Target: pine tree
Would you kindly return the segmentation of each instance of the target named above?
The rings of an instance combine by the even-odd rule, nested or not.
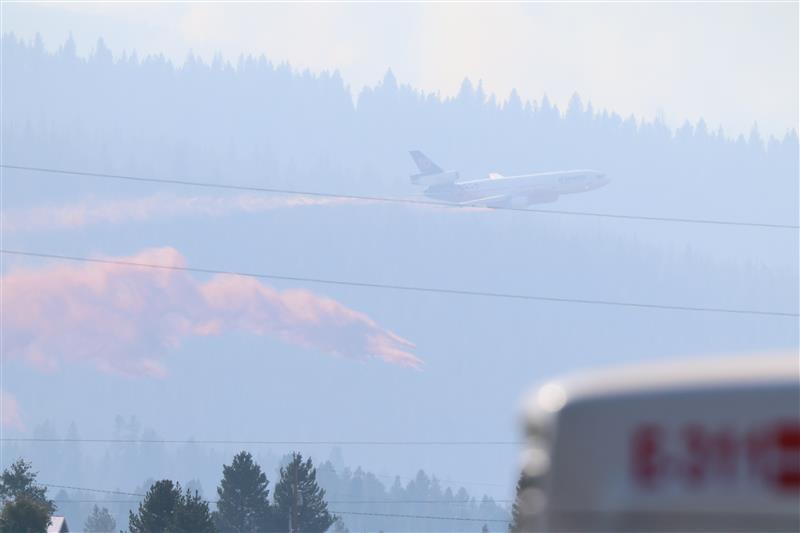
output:
[[[0,474],[0,502],[3,506],[0,516],[0,533],[36,533],[46,530],[50,522],[51,516],[55,511],[56,507],[54,503],[46,498],[46,488],[35,484],[37,473],[32,470],[31,463],[18,459]]]
[[[258,464],[253,459],[250,453],[243,451],[234,457],[230,466],[223,464],[223,477],[217,490],[218,499],[217,506],[217,511],[214,515],[215,523],[220,532],[234,532],[239,533],[268,531],[272,529],[272,511],[269,499],[268,480]]]
[[[174,516],[181,498],[180,487],[169,480],[162,480],[154,483],[147,492],[144,499],[139,505],[137,515],[129,511],[129,527],[132,533],[160,533],[168,531],[174,521]]]
[[[40,501],[25,496],[21,496],[5,503],[0,514],[0,533],[41,533],[47,529],[51,520],[51,514],[47,507]]]
[[[169,480],[162,480],[154,483],[148,491],[136,514],[131,511],[129,515],[129,526],[131,533],[214,533],[216,529],[213,524],[207,502],[203,501],[197,492],[193,497],[188,491],[183,495],[180,485]]]
[[[55,503],[46,498],[46,487],[40,486],[35,483],[37,473],[33,471],[31,463],[27,462],[20,458],[5,469],[0,477],[0,501],[5,502],[22,498],[28,499],[37,502],[46,508],[50,514],[54,513],[56,508]]]
[[[100,508],[96,505],[94,505],[91,513],[85,522],[84,529],[86,533],[113,533],[116,528],[116,521],[106,507]]]
[[[215,533],[217,530],[214,525],[208,503],[202,499],[197,491],[192,495],[188,489],[182,496],[178,507],[175,514],[173,531],[185,533]]]
[[[319,487],[316,481],[316,471],[310,458],[304,461],[301,454],[293,453],[290,463],[280,469],[280,479],[275,488],[274,493],[276,517],[276,524],[282,531],[312,533],[321,533],[325,531],[336,521],[336,517],[329,513],[325,499],[325,491]]]

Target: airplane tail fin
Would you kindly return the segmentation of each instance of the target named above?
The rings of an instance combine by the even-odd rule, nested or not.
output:
[[[421,152],[413,149],[410,154],[419,170],[421,175],[434,174],[442,173],[444,171],[439,166],[434,163],[426,156]]]

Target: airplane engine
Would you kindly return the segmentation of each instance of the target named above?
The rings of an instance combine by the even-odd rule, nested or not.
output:
[[[412,183],[427,186],[432,186],[455,183],[459,178],[459,173],[456,171],[446,171],[448,172],[432,173],[428,173],[412,175],[411,178]]]

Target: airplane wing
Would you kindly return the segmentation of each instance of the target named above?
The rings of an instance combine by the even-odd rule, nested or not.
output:
[[[419,203],[425,205],[427,204],[432,205],[471,207],[489,207],[498,205],[501,201],[505,201],[509,195],[498,195],[485,197],[462,202],[456,202],[432,198],[423,194],[410,194],[408,195],[394,195],[389,198],[400,202]]]
[[[508,194],[503,194],[499,195],[496,195],[473,199],[466,201],[457,203],[457,205],[466,206],[474,206],[478,207],[483,206],[490,206],[497,205],[500,201],[504,201],[508,199]]]

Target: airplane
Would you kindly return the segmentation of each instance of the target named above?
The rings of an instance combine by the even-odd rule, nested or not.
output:
[[[561,194],[572,194],[594,190],[607,184],[611,181],[604,173],[593,170],[577,170],[546,172],[513,176],[503,176],[497,173],[490,173],[487,178],[459,181],[459,173],[455,171],[445,171],[421,152],[413,149],[410,154],[420,172],[410,176],[412,184],[428,186],[423,192],[429,198],[465,206],[521,208],[534,204],[555,202]]]

